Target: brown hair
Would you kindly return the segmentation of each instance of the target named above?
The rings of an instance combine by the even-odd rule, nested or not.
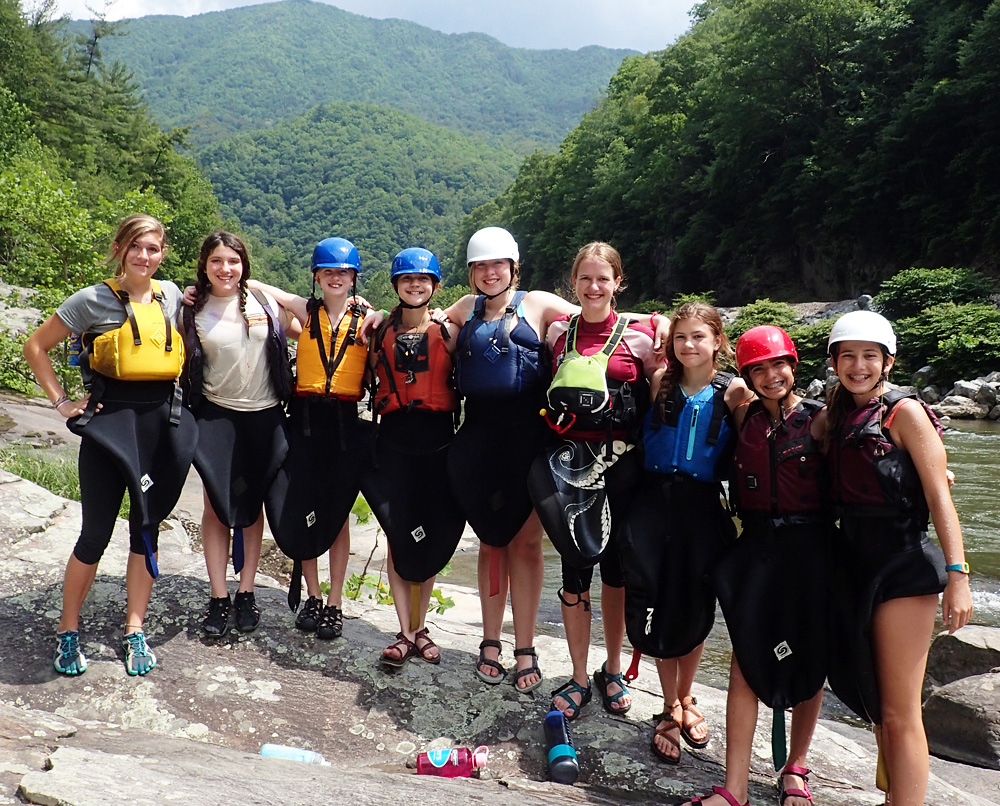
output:
[[[588,258],[598,259],[608,264],[612,269],[614,278],[624,280],[622,261],[620,254],[614,247],[605,242],[593,241],[580,248],[573,262],[571,273],[571,279],[575,282],[580,264]],[[623,283],[620,288],[624,287]]]
[[[667,366],[657,394],[657,404],[664,404],[683,374],[683,366],[674,352],[673,339],[677,323],[689,319],[698,319],[705,323],[716,337],[720,338],[720,348],[713,354],[713,362],[716,372],[733,363],[734,351],[725,333],[721,316],[718,310],[713,306],[703,302],[691,301],[681,305],[671,316],[669,331],[666,342],[666,352]]]
[[[114,278],[120,281],[124,275],[124,258],[132,244],[142,236],[151,233],[159,237],[164,255],[167,249],[166,235],[164,226],[157,218],[144,214],[134,214],[127,217],[120,222],[113,237],[108,259],[108,264],[114,267]]]
[[[196,298],[193,306],[195,311],[201,311],[211,292],[211,282],[207,275],[207,261],[214,250],[220,245],[232,249],[239,255],[242,265],[242,271],[238,286],[240,299],[240,305],[245,314],[245,304],[247,293],[247,283],[251,274],[250,260],[247,248],[243,241],[233,233],[221,230],[212,233],[205,238],[201,246],[197,264],[197,277],[195,283]]]
[[[822,441],[825,448],[829,448],[834,433],[845,420],[849,412],[855,408],[853,396],[843,388],[838,376],[837,382],[829,392],[827,396],[827,414],[826,427]],[[889,371],[887,366],[889,355],[888,351],[884,345],[878,345],[882,356],[882,369],[878,383],[883,385],[887,382]],[[831,347],[831,357],[836,371],[836,360],[839,354],[841,343],[836,341]],[[884,385],[882,391],[884,394]]]

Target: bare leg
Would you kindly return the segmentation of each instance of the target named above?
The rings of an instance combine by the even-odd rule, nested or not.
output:
[[[664,701],[663,716],[676,719],[679,725],[681,716],[678,698],[678,679],[679,659],[674,657],[669,659],[656,659],[656,666]],[[679,727],[671,729],[671,735],[678,742],[677,747],[661,735],[654,736],[654,741],[657,747],[668,756],[678,759],[680,752],[679,744],[680,740]],[[666,720],[661,720],[656,727],[657,732],[663,729],[667,724]]]
[[[543,584],[544,566],[541,540],[543,531],[537,515],[534,510],[507,548],[507,557],[511,605],[513,617],[516,649],[534,646],[534,634]],[[526,688],[539,680],[539,675],[531,674],[520,678],[517,683],[520,688]],[[532,656],[523,655],[516,658],[518,671],[529,668],[533,662]]]
[[[677,684],[678,694],[678,699],[682,705],[687,705],[687,708],[683,708],[680,718],[694,740],[700,742],[707,738],[709,732],[707,724],[702,722],[695,725],[699,718],[700,711],[690,705],[690,699],[692,695],[693,682],[698,669],[705,645],[702,643],[688,654],[679,659],[678,678]]]
[[[387,554],[387,568],[390,587],[400,625],[400,633],[412,642],[416,642],[417,638],[416,633],[424,629],[426,614],[435,582],[436,576],[422,582],[419,588],[419,600],[415,602],[411,599],[412,584],[399,576],[395,569],[390,550]],[[414,607],[418,608],[418,622],[416,630],[411,629],[411,617]],[[391,647],[384,650],[383,655],[389,652],[392,656],[399,657],[400,649]],[[427,658],[437,657],[439,650],[435,647],[427,652]]]
[[[617,588],[602,584],[601,608],[605,643],[607,650],[607,658],[604,669],[610,674],[621,674],[621,655],[625,634],[625,588]],[[630,694],[626,693],[611,705],[614,710],[622,710],[631,705],[632,699]],[[612,696],[624,689],[617,683],[610,683],[607,688],[607,695]]]
[[[788,759],[785,765],[807,768],[807,755],[819,716],[823,697],[822,687],[812,698],[795,706],[792,711],[791,730]],[[786,789],[797,789],[805,791],[806,783],[800,776],[790,773],[782,775]],[[801,797],[787,796],[784,806],[810,806],[810,800]]]
[[[264,514],[262,510],[254,524],[243,529],[244,556],[244,565],[240,573],[240,581],[237,592],[250,592],[254,591],[255,577],[259,566],[262,544],[262,539],[264,524]]]
[[[216,598],[228,597],[227,582],[227,567],[230,555],[231,530],[219,520],[210,502],[206,491],[204,495],[203,512],[201,520],[201,536],[207,571],[210,581],[211,597]]]
[[[130,552],[128,557],[126,575],[127,606],[125,624],[125,634],[141,631],[152,590],[154,581],[147,570],[145,555]]]
[[[330,593],[326,604],[342,608],[343,591],[350,552],[350,528],[348,517],[341,528],[336,539],[329,552],[330,580]]]
[[[507,598],[509,573],[508,564],[508,549],[493,547],[480,543],[477,564],[477,574],[483,624],[483,639],[499,641]],[[490,597],[490,563],[493,556],[499,559],[499,593]],[[499,650],[492,647],[485,647],[482,651],[488,660],[499,661]],[[499,671],[488,665],[479,665],[480,671],[493,677],[499,676]]]
[[[580,594],[580,604],[568,607],[564,602],[561,607],[563,621],[573,669],[573,680],[583,688],[587,688],[589,684],[588,661],[591,627],[590,596],[589,591]],[[562,695],[553,699],[552,707],[564,712],[571,709]],[[579,693],[565,695],[571,697],[573,702],[579,705],[582,697]],[[582,603],[587,602],[587,607]]]
[[[921,714],[921,692],[938,600],[936,595],[891,599],[875,607],[872,623],[872,643],[882,710],[881,744],[889,781],[889,797],[894,806],[919,806],[924,803],[929,773],[929,753]]]
[[[59,631],[74,630],[79,630],[79,616],[81,609],[96,576],[98,564],[83,564],[75,555],[71,554],[66,567],[63,586],[63,602],[61,618],[58,627]]]

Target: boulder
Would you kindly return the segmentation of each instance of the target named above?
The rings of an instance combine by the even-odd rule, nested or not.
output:
[[[995,421],[1000,419],[1000,405],[998,405],[993,407],[988,415],[990,419]]]
[[[814,379],[810,383],[806,391],[806,396],[812,399],[819,399],[824,396],[826,389],[824,382],[818,379]]]
[[[827,395],[829,395],[830,391],[839,384],[839,380],[835,371],[831,365],[826,368],[825,386]]]
[[[990,409],[986,406],[977,403],[967,397],[953,395],[949,395],[939,403],[931,406],[932,410],[940,417],[951,417],[969,419],[982,419],[988,416]]]
[[[961,380],[956,382],[952,390],[950,391],[949,396],[957,396],[974,399],[983,382],[975,381],[965,381]]]
[[[922,388],[919,394],[925,403],[932,404],[938,403],[940,400],[940,393],[936,386],[928,385]]]
[[[991,383],[1000,383],[1000,371],[994,371],[985,377],[985,381]]]
[[[1000,667],[1000,628],[972,625],[967,625],[953,634],[942,632],[934,639],[929,652],[927,666],[927,674],[934,684],[940,686],[968,676],[983,674]]]
[[[925,365],[912,374],[911,378],[913,385],[919,388],[925,387],[930,381],[930,379],[933,374],[933,370],[931,366]]]
[[[1000,670],[957,680],[936,690],[924,704],[923,715],[930,750],[935,755],[995,770],[1000,769],[1000,710],[997,705],[1000,700]]]
[[[991,408],[997,404],[998,400],[998,387],[1000,384],[984,383],[980,387],[973,399],[978,403],[985,405]]]

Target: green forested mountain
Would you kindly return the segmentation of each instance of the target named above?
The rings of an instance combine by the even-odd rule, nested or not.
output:
[[[194,144],[212,143],[230,134],[260,129],[324,103],[343,100],[387,105],[451,128],[512,145],[524,154],[540,145],[552,149],[594,103],[613,72],[630,51],[591,47],[576,51],[515,49],[483,34],[446,35],[400,19],[374,20],[308,0],[286,0],[190,17],[152,16],[128,21],[125,36],[109,36],[100,41],[107,60],[128,64],[158,120],[169,126],[192,126],[191,139]]]
[[[661,53],[627,59],[610,82],[606,97],[567,137],[556,154],[536,154],[526,161],[511,189],[464,222],[466,234],[483,221],[506,221],[521,242],[526,282],[551,288],[562,277],[578,245],[595,238],[612,241],[624,254],[633,294],[669,300],[674,293],[714,290],[718,301],[733,305],[764,294],[791,300],[874,292],[882,280],[909,266],[970,266],[996,272],[1000,264],[1000,6],[999,0],[905,0],[889,3],[860,0],[718,0],[701,4],[693,30]]]
[[[280,122],[265,130],[239,135],[201,151],[198,158],[228,214],[288,258],[270,265],[284,275],[288,286],[307,290],[309,256],[316,241],[332,235],[347,237],[358,246],[366,274],[388,267],[396,251],[407,246],[425,246],[443,257],[454,252],[456,231],[464,215],[502,191],[514,177],[519,159],[513,151],[488,146],[479,141],[396,110],[357,103],[337,103],[319,107],[305,115]]]

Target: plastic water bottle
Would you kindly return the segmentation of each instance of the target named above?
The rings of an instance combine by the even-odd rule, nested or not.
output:
[[[545,716],[544,729],[548,752],[548,760],[550,775],[553,781],[564,784],[572,784],[577,780],[579,773],[579,765],[577,755],[570,735],[568,722],[563,713],[558,710],[552,710]]]
[[[80,356],[83,347],[81,334],[74,333],[69,337],[68,346],[68,355],[67,362],[69,366],[79,366],[80,362]]]
[[[488,747],[481,746],[472,751],[465,747],[450,749],[431,750],[422,752],[418,755],[416,769],[418,774],[429,775],[452,778],[457,777],[469,777],[486,767],[488,756]]]
[[[320,753],[305,749],[277,744],[266,743],[261,747],[260,754],[263,757],[278,758],[293,761],[330,766],[330,762],[326,761]]]

